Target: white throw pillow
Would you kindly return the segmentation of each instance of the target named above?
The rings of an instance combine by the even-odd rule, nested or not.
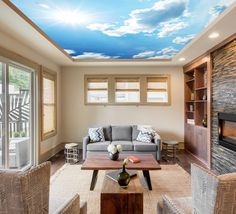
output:
[[[153,132],[148,131],[146,130],[147,131],[141,130],[143,131],[140,131],[138,135],[136,140],[142,142],[147,143],[151,143],[154,136],[153,137]]]
[[[104,142],[105,140],[103,129],[104,128],[99,127],[101,128],[89,128],[88,135],[89,133],[90,141],[95,142]]]

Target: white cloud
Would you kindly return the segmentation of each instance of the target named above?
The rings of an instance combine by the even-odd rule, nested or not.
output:
[[[167,55],[172,57],[173,56],[178,53],[178,50],[172,47],[172,46],[168,46],[170,47],[164,48],[156,53],[158,55]]]
[[[166,48],[161,49],[163,50],[157,51],[147,51],[139,53],[133,56],[133,58],[138,59],[167,59],[172,58],[175,54],[179,53],[177,52],[179,51],[171,46],[170,46]]]
[[[50,6],[49,5],[40,3],[39,5],[38,3],[39,6],[45,9],[50,9]]]
[[[217,5],[213,7],[210,8],[209,13],[212,17],[212,18],[216,18],[217,17],[223,12],[224,12],[224,11],[227,7],[228,6],[221,4],[223,5]]]
[[[188,24],[182,21],[174,20],[173,21],[165,22],[160,24],[161,28],[158,34],[158,37],[162,38],[165,37],[169,36],[176,33],[182,29],[186,28],[188,25]]]
[[[92,24],[88,25],[88,27],[87,28],[93,31],[106,31],[110,29],[113,29],[111,28],[115,26],[114,25],[106,24],[107,23],[102,24],[96,23],[98,24]]]
[[[71,49],[63,49],[69,54],[75,54],[77,52]]]
[[[195,36],[196,35],[191,34],[193,35],[189,35],[185,37],[176,37],[175,40],[174,38],[172,42],[176,44],[185,44],[192,40]]]
[[[101,26],[104,28],[91,28],[90,24],[89,29],[93,30],[97,30],[109,36],[120,37],[127,34],[150,33],[152,33],[157,30],[160,24],[163,23],[169,22],[184,15],[186,13],[188,0],[161,0],[154,3],[153,7],[142,9],[134,10],[129,14],[130,18],[124,21],[123,25],[119,26],[114,26],[107,24],[93,24],[93,26]]]
[[[153,57],[155,55],[155,51],[146,51],[144,52],[138,53],[138,54],[133,56],[134,59],[146,58]]]
[[[105,55],[101,53],[87,52],[83,52],[83,54],[75,56],[71,56],[75,59],[108,59],[115,58],[119,58],[119,56],[112,57],[110,56]]]

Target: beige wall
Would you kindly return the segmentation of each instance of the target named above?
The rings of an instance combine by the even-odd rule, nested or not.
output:
[[[41,147],[40,149],[42,154],[50,150],[55,147],[61,143],[61,134],[60,136],[61,130],[61,104],[60,106],[61,100],[61,76],[60,67],[49,59],[46,58],[37,53],[37,50],[33,50],[17,41],[17,39],[0,31],[0,47],[2,47],[13,52],[33,61],[50,69],[58,73],[58,113],[57,117],[58,119],[58,134],[54,137],[50,138],[43,142],[41,142]]]
[[[66,67],[62,68],[62,142],[81,142],[84,135],[86,135],[88,127],[93,127],[111,124],[114,125],[137,124],[147,124],[151,125],[157,129],[163,139],[175,139],[183,142],[184,134],[184,89],[183,70],[179,67],[171,67],[123,66],[115,66],[111,67],[107,66],[98,66],[96,67]],[[84,74],[137,74],[171,74],[171,106],[84,106]]]

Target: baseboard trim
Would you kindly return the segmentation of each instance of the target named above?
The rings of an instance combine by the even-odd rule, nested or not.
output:
[[[62,143],[53,148],[43,154],[40,155],[39,159],[39,163],[45,162],[46,161],[59,152],[64,149],[64,143]]]

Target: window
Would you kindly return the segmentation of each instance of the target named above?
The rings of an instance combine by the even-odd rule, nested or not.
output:
[[[0,168],[7,169],[12,169],[17,171],[24,170],[33,165],[34,157],[35,127],[36,123],[35,112],[35,86],[36,70],[7,58],[0,57],[0,131]]]
[[[56,77],[57,79],[56,73],[53,72],[43,71],[42,78],[42,139],[44,140],[56,134],[56,113],[57,109],[56,100],[57,93],[56,92]]]
[[[107,103],[108,101],[108,80],[105,78],[88,78],[87,81],[87,103]]]
[[[116,103],[139,103],[140,101],[140,82],[139,78],[129,78],[125,79],[121,78],[116,78],[116,88],[115,99]]]
[[[84,81],[85,95],[85,104],[88,105],[138,105],[170,105],[170,76],[158,74],[159,75],[85,75]]]
[[[148,77],[147,80],[147,102],[150,103],[168,103],[168,78],[166,77]]]

